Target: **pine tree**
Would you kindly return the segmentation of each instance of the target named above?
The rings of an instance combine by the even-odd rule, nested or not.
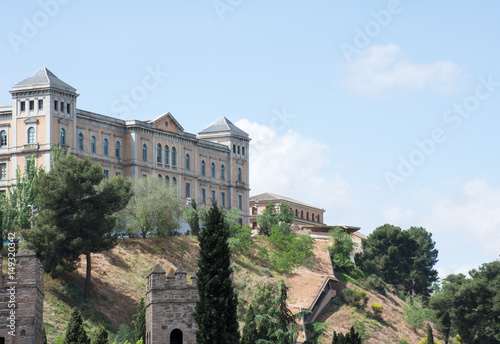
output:
[[[108,344],[108,334],[107,330],[103,327],[101,327],[94,342],[91,344]]]
[[[255,312],[253,306],[249,305],[246,315],[245,322],[242,333],[241,344],[256,344],[257,339],[260,339],[257,331],[256,318]]]
[[[133,317],[133,319],[132,323],[134,328],[134,332],[135,340],[138,341],[142,338],[144,341],[146,334],[146,312],[144,298],[141,298],[139,304],[138,304],[136,313]]]
[[[350,330],[350,332],[345,335],[342,333],[337,334],[334,330],[334,336],[332,342],[332,344],[361,344],[361,336],[355,330],[353,325]]]
[[[428,323],[427,325],[427,344],[434,344],[433,332],[431,327]]]
[[[67,326],[65,335],[64,344],[91,344],[88,338],[85,330],[83,326],[83,323],[80,312],[75,308],[72,313],[71,317]]]
[[[195,308],[194,317],[198,326],[196,338],[198,344],[211,344],[215,343],[226,344],[233,344],[239,342],[239,334],[237,318],[237,298],[232,285],[230,262],[230,250],[227,242],[229,235],[222,212],[214,202],[208,212],[205,222],[205,229],[199,234],[200,250],[198,263],[199,267],[197,284],[199,297]]]

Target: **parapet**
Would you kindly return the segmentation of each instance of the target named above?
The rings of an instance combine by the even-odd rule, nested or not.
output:
[[[196,288],[196,271],[191,276],[192,283],[190,284],[187,283],[187,273],[186,269],[182,265],[182,264],[177,267],[177,269],[171,268],[167,274],[164,268],[160,264],[156,264],[150,271],[147,276],[147,291],[154,289],[170,289],[180,287],[192,287]]]

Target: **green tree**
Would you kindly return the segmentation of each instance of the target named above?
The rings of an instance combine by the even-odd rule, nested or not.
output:
[[[108,334],[107,330],[103,327],[101,327],[95,339],[92,344],[108,344]]]
[[[428,325],[427,323],[427,344],[434,344],[434,340],[432,328],[429,323]]]
[[[125,218],[130,233],[140,233],[144,239],[147,233],[151,232],[159,236],[166,236],[180,227],[179,217],[181,216],[182,202],[176,193],[174,189],[166,185],[156,178],[141,178],[133,180],[133,196],[125,209],[121,213]]]
[[[54,161],[50,172],[41,171],[35,183],[35,190],[38,194],[39,210],[34,222],[34,230],[25,234],[27,247],[36,252],[47,272],[55,277],[76,269],[76,265],[82,254],[86,256],[86,266],[85,298],[90,298],[91,278],[91,254],[111,249],[116,245],[116,237],[113,233],[117,217],[115,213],[124,208],[131,196],[131,184],[120,176],[113,178],[109,181],[102,181],[104,175],[100,166],[91,162],[89,158],[79,159],[68,153],[65,157],[61,157]]]
[[[146,335],[146,310],[145,305],[144,298],[141,298],[137,307],[136,313],[134,314],[132,323],[134,328],[133,330],[134,332],[134,336],[136,341],[139,341],[141,339],[145,339]]]
[[[332,344],[361,344],[361,338],[360,334],[355,331],[354,326],[352,326],[350,330],[350,332],[345,335],[342,333],[337,334],[334,330],[334,335],[333,337]]]
[[[344,230],[337,227],[331,230],[330,230],[329,234],[332,239],[332,245],[328,246],[327,249],[329,252],[336,270],[340,272],[346,272],[353,268],[354,268],[354,264],[351,260],[351,253],[358,244],[354,243],[350,235]]]
[[[230,252],[227,241],[229,236],[228,229],[221,211],[214,202],[208,212],[205,222],[205,227],[201,232],[199,236],[200,247],[198,265],[197,283],[199,296],[195,308],[194,317],[198,325],[198,329],[196,333],[197,344],[228,343],[235,343],[239,341],[239,335],[237,317],[237,297],[232,285],[230,261]]]
[[[287,234],[280,230],[276,230],[279,225],[274,225],[272,232],[268,239],[273,249],[271,252],[271,261],[274,269],[284,273],[290,273],[293,268],[306,264],[307,264],[314,255],[313,250],[313,238],[306,235],[298,235],[291,233]]]
[[[432,234],[428,232],[422,227],[411,227],[407,230],[410,235],[417,243],[417,250],[413,258],[413,264],[411,268],[410,276],[407,282],[408,289],[412,290],[416,294],[423,295],[426,297],[430,297],[432,286],[438,279],[438,272],[434,268],[434,267],[438,260],[438,251],[435,247],[435,243],[432,239]]]
[[[290,206],[286,204],[280,203],[277,207],[274,203],[269,203],[261,214],[257,216],[257,220],[259,227],[259,233],[270,236],[272,227],[277,225],[283,223],[290,225],[296,218],[294,213]]]
[[[245,320],[245,324],[242,333],[241,344],[256,344],[256,341],[260,338],[257,330],[256,317],[254,309],[252,305],[250,304],[247,310]]]
[[[183,217],[189,225],[191,229],[191,235],[198,235],[200,228],[200,223],[199,225],[200,220],[197,207],[196,201],[192,198],[190,206],[187,206],[184,210],[182,214]]]
[[[72,313],[69,322],[67,326],[65,335],[64,344],[90,344],[90,341],[88,337],[84,328],[82,318],[80,312],[75,308]]]
[[[238,224],[234,230],[235,234],[234,236],[228,239],[228,244],[232,253],[242,252],[246,252],[255,245],[252,236],[252,228],[248,225],[242,226]]]
[[[323,323],[317,322],[315,323],[306,323],[305,327],[309,334],[306,341],[305,340],[303,344],[319,344],[320,338],[325,337],[326,337],[327,333],[327,329],[325,324]]]

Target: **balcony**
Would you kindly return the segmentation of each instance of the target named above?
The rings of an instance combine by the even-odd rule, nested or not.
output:
[[[245,188],[245,182],[241,181],[237,181],[236,183],[236,187],[243,188]]]
[[[36,143],[31,143],[23,145],[23,150],[26,151],[37,151],[39,149],[39,145]]]

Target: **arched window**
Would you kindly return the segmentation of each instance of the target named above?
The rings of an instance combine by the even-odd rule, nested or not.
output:
[[[205,160],[202,160],[201,163],[201,174],[202,176],[206,176],[206,164]]]
[[[148,149],[147,144],[143,144],[142,149],[142,159],[143,161],[147,161]]]
[[[172,147],[171,160],[171,162],[172,166],[176,166],[176,148],[174,147]]]
[[[108,156],[109,154],[109,143],[108,139],[105,138],[103,141],[103,155]]]
[[[96,153],[96,138],[97,137],[93,136],[91,138],[91,153]]]
[[[215,169],[216,171],[215,167],[215,163],[213,161],[211,164],[211,177],[214,178],[215,178],[215,173],[216,175]]]
[[[239,166],[237,172],[237,181],[240,182],[242,181],[242,170]]]
[[[169,177],[167,176],[166,175],[164,179],[165,185],[167,185],[168,187],[169,183]]]
[[[314,221],[315,221],[315,217],[314,213],[311,213],[311,220]]]
[[[302,219],[303,217],[303,210],[301,210],[301,215],[300,215]]]
[[[177,184],[177,180],[175,176],[174,178],[173,176],[172,181],[173,186],[176,186]]]
[[[35,143],[36,141],[35,129],[34,127],[30,127],[28,130],[28,143],[31,144]]]
[[[66,130],[63,128],[61,128],[60,131],[60,144],[62,145],[66,145]]]
[[[309,212],[307,212],[306,215],[306,219],[309,220]]]
[[[79,133],[78,138],[78,149],[81,151],[85,150],[84,149],[84,137],[83,133]]]
[[[165,144],[164,151],[164,164],[169,164],[169,147],[166,145]]]
[[[295,212],[295,216],[298,217],[298,209],[296,209]]]
[[[121,145],[120,141],[116,141],[115,144],[115,157],[117,158],[121,158]]]
[[[190,170],[190,155],[188,152],[185,156],[185,166],[186,170]]]
[[[161,174],[158,174],[158,178],[160,182],[164,179],[163,178]]]
[[[225,180],[225,173],[226,175],[225,169],[225,165],[221,165],[220,176],[221,174],[220,178],[221,180]]]
[[[182,331],[178,329],[175,329],[171,332],[170,337],[170,343],[173,344],[183,344],[183,335]]]
[[[8,143],[7,136],[7,132],[6,130],[2,130],[0,133],[0,147],[7,147]]]
[[[157,163],[161,163],[162,161],[162,147],[160,143],[158,143],[157,146]]]

